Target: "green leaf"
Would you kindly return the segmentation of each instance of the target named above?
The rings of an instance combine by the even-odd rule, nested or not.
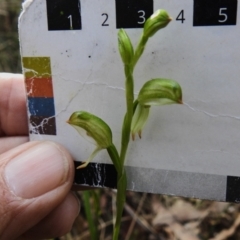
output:
[[[90,190],[92,191],[83,191],[82,194],[84,208],[88,224],[91,238],[91,240],[96,240],[100,239],[98,237],[99,235],[97,227],[98,221],[98,217],[96,213],[94,213],[94,212],[91,205],[91,195],[95,194],[94,193],[94,190]]]

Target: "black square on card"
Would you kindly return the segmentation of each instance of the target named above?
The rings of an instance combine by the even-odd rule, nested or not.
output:
[[[81,19],[81,9],[80,0],[46,0],[47,6],[48,31],[57,30],[79,30],[82,28]]]
[[[153,13],[153,0],[115,0],[116,2],[116,26],[118,29],[121,28],[142,28],[147,18],[148,19]]]

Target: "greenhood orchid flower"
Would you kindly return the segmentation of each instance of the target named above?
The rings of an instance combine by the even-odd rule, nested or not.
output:
[[[96,148],[90,156],[85,162],[85,163],[79,166],[78,169],[86,167],[88,164],[96,155],[100,150],[109,148],[112,144],[112,133],[110,128],[103,120],[96,116],[84,111],[79,111],[72,114],[67,122],[72,126],[78,131],[80,135],[92,143],[96,145]]]
[[[153,79],[145,83],[140,91],[137,99],[134,105],[134,113],[132,122],[131,127],[132,139],[135,140],[135,135],[137,132],[141,139],[141,133],[143,128],[147,121],[151,105],[152,106],[157,106],[177,103],[182,104],[182,93],[181,86],[177,82],[173,80],[163,79],[157,79]]]
[[[181,86],[176,81],[167,79],[157,78],[158,79],[153,79],[146,82],[141,89],[137,98],[139,103],[145,106],[162,105],[177,103],[182,103],[182,93]]]
[[[150,107],[151,106],[144,106],[138,103],[137,107],[136,108],[135,113],[134,113],[131,126],[132,140],[135,140],[135,133],[139,133],[138,134],[141,139],[141,134],[142,130],[146,123],[149,115]]]

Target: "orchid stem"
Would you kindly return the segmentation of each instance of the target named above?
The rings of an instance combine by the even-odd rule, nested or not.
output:
[[[143,33],[140,39],[136,48],[132,64],[133,65],[133,69],[144,51],[146,44],[149,38],[144,36]]]
[[[113,240],[118,240],[119,233],[120,229],[122,214],[126,197],[126,193],[127,181],[126,174],[124,166],[125,159],[129,143],[131,130],[131,126],[134,110],[134,81],[133,74],[134,68],[144,49],[146,42],[144,38],[144,42],[140,40],[140,45],[138,52],[138,56],[134,56],[132,64],[125,64],[124,69],[126,80],[125,79],[126,97],[126,106],[127,110],[123,120],[121,145],[120,158],[121,170],[120,168],[118,172],[117,193],[117,211],[116,220],[114,228]]]
[[[121,144],[120,161],[123,166],[124,164],[125,158],[129,142],[130,138],[131,124],[133,115],[133,111],[134,91],[133,93],[134,86],[133,73],[133,69],[132,65],[125,65],[124,67],[126,79],[125,81],[126,95],[126,105],[127,111],[124,118],[122,128],[122,137]]]

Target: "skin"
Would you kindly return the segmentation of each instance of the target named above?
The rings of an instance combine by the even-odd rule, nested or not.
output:
[[[55,143],[49,142],[29,142],[28,135],[28,130],[24,84],[23,76],[19,74],[4,74],[0,73],[0,203],[0,239],[4,240],[15,239],[41,239],[61,236],[69,232],[75,219],[79,212],[80,206],[79,202],[71,190],[74,174],[73,160],[67,150],[63,147]],[[9,165],[13,160],[26,153],[29,158],[37,151],[38,155],[33,155],[33,161],[37,161],[38,156],[44,155],[44,149],[47,149],[51,156],[46,162],[50,162],[52,158],[63,158],[66,164],[59,168],[57,172],[53,168],[49,170],[51,175],[57,177],[60,172],[64,172],[64,181],[46,183],[45,181],[40,181],[32,188],[28,184],[32,179],[27,180],[19,192],[10,187],[8,178],[6,174]],[[25,171],[25,180],[32,169],[26,166]],[[40,166],[44,167],[45,162]],[[49,190],[49,184],[51,185]]]

